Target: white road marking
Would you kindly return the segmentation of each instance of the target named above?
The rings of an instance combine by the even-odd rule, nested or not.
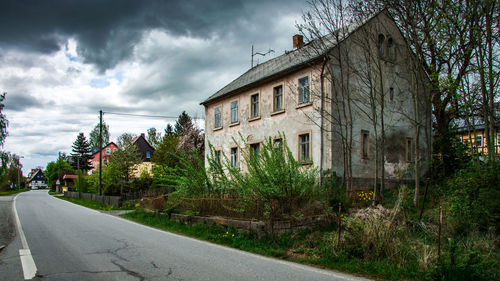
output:
[[[19,252],[23,269],[23,273],[24,277],[25,280],[29,280],[35,277],[37,270],[37,268],[33,259],[31,253],[29,249],[20,249]]]
[[[14,197],[13,208],[14,213],[17,226],[18,233],[19,233],[23,249],[19,249],[19,253],[23,270],[24,279],[29,280],[35,277],[37,270],[37,268],[32,256],[21,224],[19,218],[16,207],[16,200],[20,193]]]

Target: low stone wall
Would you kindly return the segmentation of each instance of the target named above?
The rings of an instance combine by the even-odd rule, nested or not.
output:
[[[273,225],[269,222],[245,220],[241,220],[219,217],[215,216],[213,217],[191,216],[173,213],[172,212],[170,219],[187,224],[195,224],[218,225],[232,227],[239,231],[246,232],[255,232],[259,238],[270,233],[280,233],[302,229],[311,229],[316,226],[326,225],[329,224],[328,218],[322,215],[314,216],[299,220],[289,221],[275,221]]]
[[[81,198],[88,199],[99,202],[109,205],[112,205],[120,207],[122,206],[122,198],[119,196],[102,196],[90,193],[81,193]],[[64,192],[64,197],[79,198],[79,192],[73,192],[68,191]]]

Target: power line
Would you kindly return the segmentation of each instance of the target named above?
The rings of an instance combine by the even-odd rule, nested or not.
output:
[[[167,116],[155,115],[148,115],[138,114],[126,113],[108,112],[104,112],[104,111],[102,112],[106,114],[117,115],[125,116],[144,117],[151,118],[170,119],[177,119],[178,117]],[[191,118],[191,119],[204,120],[204,118],[192,117]]]

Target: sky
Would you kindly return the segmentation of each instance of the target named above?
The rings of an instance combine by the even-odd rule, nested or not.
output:
[[[261,63],[292,49],[292,36],[297,33],[296,23],[302,23],[302,13],[308,9],[306,0],[252,1],[186,0],[182,1],[90,0],[25,1],[21,0],[1,0],[0,5],[0,91],[7,93],[3,112],[9,121],[8,136],[2,149],[23,157],[21,161],[25,175],[32,168],[41,167],[45,168],[48,162],[57,160],[59,152],[70,153],[72,144],[81,131],[87,136],[99,120],[99,109],[104,111],[104,120],[110,127],[110,140],[115,141],[118,136],[125,132],[139,135],[154,126],[159,132],[176,119],[135,117],[115,115],[110,113],[124,113],[176,117],[183,111],[196,118],[204,118],[204,108],[199,103],[248,70],[251,63],[251,47],[260,52],[275,51],[266,57],[256,56],[256,60]]]

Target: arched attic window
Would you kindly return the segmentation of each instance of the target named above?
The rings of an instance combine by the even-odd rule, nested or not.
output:
[[[387,58],[392,61],[394,58],[394,43],[392,38],[388,38],[387,43]]]
[[[383,34],[379,34],[378,37],[378,53],[379,57],[384,57],[384,46],[385,36]]]

